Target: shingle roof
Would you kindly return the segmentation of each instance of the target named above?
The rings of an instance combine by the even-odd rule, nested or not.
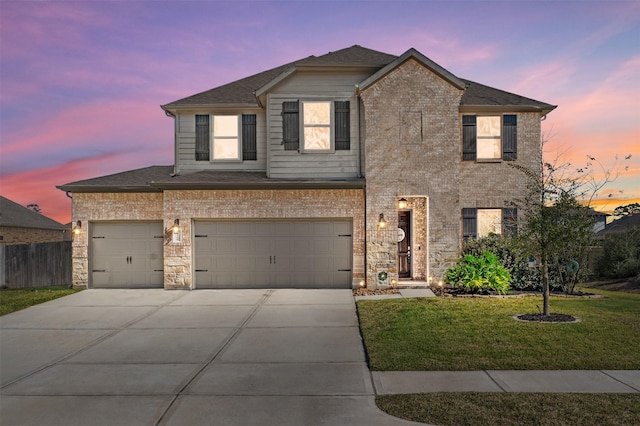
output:
[[[502,106],[523,107],[527,106],[534,107],[547,111],[555,110],[555,106],[515,94],[491,87],[468,80],[461,79],[468,85],[461,99],[461,106]]]
[[[94,191],[103,192],[105,188],[109,188],[121,191],[152,192],[158,192],[160,190],[151,186],[152,182],[164,180],[168,179],[174,171],[174,166],[152,166],[144,168],[137,169],[99,177],[90,179],[77,181],[57,186],[57,188],[65,191],[80,192],[90,192]]]
[[[269,188],[274,189],[311,188],[362,188],[365,180],[360,178],[346,179],[297,179],[293,180],[281,179],[268,179],[265,172],[225,171],[216,171],[210,170],[173,176],[173,166],[152,166],[146,168],[138,169],[96,178],[69,183],[56,187],[62,190],[74,192],[103,192],[107,191],[122,192],[159,192],[165,189],[246,189]]]
[[[65,230],[66,226],[43,215],[20,205],[0,195],[0,226],[43,229]]]
[[[163,109],[188,106],[241,105],[258,106],[254,95],[256,91],[281,75],[298,67],[315,67],[324,66],[343,67],[352,66],[376,68],[380,69],[400,57],[355,45],[350,47],[333,52],[317,57],[313,55],[224,85],[163,105]],[[548,112],[553,110],[555,106],[461,78],[468,86],[461,100],[461,106],[484,107],[500,106],[523,107],[528,107]]]
[[[626,233],[634,229],[640,229],[640,214],[633,214],[624,216],[619,219],[615,220],[609,224],[602,230],[598,232],[598,236],[602,236],[614,234]]]

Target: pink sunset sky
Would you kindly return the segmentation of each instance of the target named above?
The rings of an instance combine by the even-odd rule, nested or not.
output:
[[[71,200],[54,186],[145,166],[173,164],[173,122],[158,106],[303,57],[323,54],[357,44],[398,56],[413,47],[457,76],[559,106],[542,124],[550,160],[559,155],[577,168],[586,165],[588,155],[596,158],[607,169],[617,169],[618,178],[598,193],[597,207],[605,211],[640,200],[640,2],[636,1],[272,1],[133,1],[0,1],[0,143],[0,194],[22,205],[37,203],[43,214],[64,224],[71,219]]]

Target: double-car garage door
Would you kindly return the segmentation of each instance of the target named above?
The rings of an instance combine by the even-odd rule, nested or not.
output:
[[[194,243],[195,284],[197,288],[271,288],[278,287],[301,288],[351,288],[352,238],[351,221],[315,220],[301,221],[240,221],[218,222],[195,222]]]
[[[350,220],[298,220],[289,221],[195,221],[193,228],[193,278],[196,288],[351,288],[352,264],[352,225]],[[122,288],[163,287],[163,230],[161,222],[98,222],[92,224],[91,245],[90,249],[92,282],[93,288]]]

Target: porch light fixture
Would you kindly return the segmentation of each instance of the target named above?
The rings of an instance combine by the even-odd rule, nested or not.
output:
[[[407,200],[404,198],[400,198],[398,202],[398,207],[401,211],[402,210],[407,208]]]
[[[181,243],[182,238],[180,224],[179,219],[176,218],[174,221],[174,224],[172,228],[172,242],[175,243]]]
[[[386,228],[387,223],[384,217],[384,213],[380,213],[379,218],[378,224],[377,224],[379,229],[383,229]]]
[[[82,224],[81,220],[77,220],[76,224],[74,225],[72,229],[72,233],[75,235],[79,235],[81,232],[81,228]]]

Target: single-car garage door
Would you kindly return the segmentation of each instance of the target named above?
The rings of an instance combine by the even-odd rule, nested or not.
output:
[[[97,222],[91,224],[91,281],[93,288],[138,288],[163,287],[163,233],[162,222],[113,222],[107,223]]]
[[[242,221],[194,222],[195,287],[202,288],[352,288],[352,225],[350,220],[303,220],[297,221]]]

